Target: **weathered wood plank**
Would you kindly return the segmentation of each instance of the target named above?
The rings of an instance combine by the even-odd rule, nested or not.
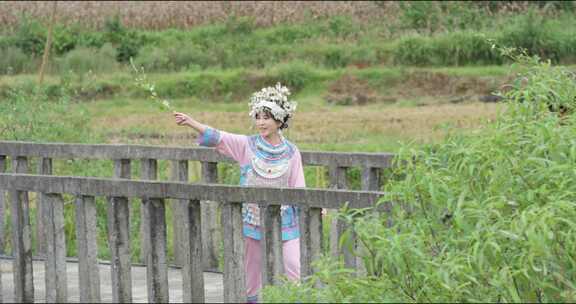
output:
[[[0,254],[5,254],[5,248],[4,235],[5,233],[4,228],[4,224],[6,200],[6,193],[4,189],[0,189]],[[5,173],[6,171],[6,163],[7,159],[5,155],[0,155],[0,173]],[[0,283],[1,285],[1,281],[0,279]]]
[[[331,250],[331,255],[336,258],[343,256],[345,265],[350,268],[356,268],[356,259],[352,251],[348,250],[351,248],[354,249],[356,242],[354,233],[349,233],[348,241],[340,247],[340,241],[344,233],[348,227],[344,222],[335,216],[332,221],[330,230],[331,236],[330,240]],[[329,167],[330,187],[336,189],[346,189],[348,188],[346,176],[347,168],[334,165]],[[332,212],[333,215],[336,215],[336,212]]]
[[[214,148],[197,147],[191,148],[156,146],[134,145],[71,144],[57,143],[38,143],[7,141],[0,141],[0,150],[2,154],[10,156],[25,155],[33,157],[64,158],[109,159],[140,159],[144,158],[153,159],[188,160],[194,160],[206,162],[234,162],[233,160],[218,153],[214,153]],[[391,166],[394,155],[389,153],[358,153],[301,151],[302,159],[304,165],[328,166],[333,165],[344,167],[362,166],[378,168],[387,168]]]
[[[45,231],[43,218],[45,204],[45,194],[40,192],[38,202],[36,206],[37,214],[36,219],[36,251],[37,255],[41,256],[45,256],[46,250],[46,238],[44,234]],[[53,168],[52,167],[52,158],[41,158],[38,164],[38,175],[52,175]]]
[[[330,185],[329,187],[333,189],[347,189],[348,187],[347,179],[346,175],[348,168],[346,167],[342,167],[334,165],[332,165],[328,168],[329,170]]]
[[[381,175],[381,170],[377,168],[367,167],[363,167],[362,169],[361,186],[362,190],[369,191],[377,191],[380,189]]]
[[[14,300],[17,302],[34,302],[34,296],[33,272],[32,263],[31,228],[30,220],[29,199],[27,191],[12,190],[11,193],[11,200],[12,225],[13,244],[12,242],[14,260],[13,264],[15,295]],[[28,173],[28,163],[26,157],[18,156],[13,159],[12,169],[14,173]]]
[[[367,167],[363,167],[362,170],[361,182],[361,186],[362,190],[369,191],[376,191],[380,190],[381,184],[382,169],[376,168]],[[365,275],[367,272],[366,268],[362,259],[359,255],[356,259],[357,271],[359,275]],[[357,250],[364,255],[369,253],[362,242],[358,241],[357,244]]]
[[[246,291],[245,268],[244,264],[245,256],[245,247],[242,231],[242,204],[234,202],[225,202],[222,207],[222,217],[223,233],[226,237],[224,239],[224,271],[223,275],[224,295],[224,302],[230,302],[241,303],[246,301]]]
[[[98,250],[97,247],[97,216],[95,200],[93,196],[77,196],[75,201],[76,207],[76,231],[79,266],[78,265],[79,276],[80,302],[87,303],[100,303],[100,284],[99,269],[97,257]]]
[[[144,237],[148,245],[146,256],[148,301],[151,303],[169,303],[168,280],[168,274],[166,256],[166,225],[164,200],[156,198],[143,198],[143,204],[146,210],[144,215],[147,219],[147,224]],[[157,178],[157,161],[153,159],[142,159],[143,178],[152,180]]]
[[[300,231],[301,277],[304,278],[313,274],[312,262],[322,255],[323,234],[322,227],[322,209],[320,208],[300,207]]]
[[[148,301],[151,303],[169,303],[168,278],[166,248],[166,231],[165,208],[164,199],[158,199],[150,198],[145,201],[149,223],[148,230],[146,235],[149,243],[149,249],[146,260],[147,270]]]
[[[109,245],[111,256],[111,272],[112,286],[113,302],[132,303],[131,272],[130,231],[129,206],[129,202],[126,196],[113,196],[109,198],[108,211],[108,233]],[[120,183],[119,178],[130,178],[130,159],[115,160],[115,172],[116,184]]]
[[[270,285],[279,285],[281,276],[284,274],[282,237],[281,230],[281,209],[279,205],[272,205],[266,206],[260,206],[261,232],[261,247],[262,283],[263,286]]]
[[[172,210],[173,238],[173,248],[175,264],[182,266],[184,262],[182,257],[183,253],[182,244],[183,235],[187,229],[186,224],[183,218],[189,200],[175,200],[170,207]],[[188,161],[182,161],[176,160],[171,162],[171,180],[179,182],[188,182]]]
[[[144,203],[146,198],[142,198],[140,206],[140,240],[141,242],[140,261],[145,264],[148,251],[149,251],[149,246],[148,241],[146,237],[146,233],[148,230],[149,223],[148,222],[147,209]],[[140,180],[154,180],[157,178],[157,174],[154,174],[151,178],[151,175],[149,171],[150,167],[149,163],[150,159],[141,159],[141,165]]]
[[[5,207],[5,191],[2,189],[0,189],[0,254],[5,254],[4,249],[4,227]],[[6,155],[0,155],[0,173],[6,172]],[[2,277],[2,273],[0,270],[0,303],[3,303],[3,294]]]
[[[306,151],[301,151],[303,165],[324,166],[331,167],[329,166],[344,167],[365,166],[377,168],[387,168],[391,167],[394,154],[388,153],[362,153],[356,152],[352,153],[342,152],[328,152]]]
[[[160,197],[178,199],[193,199],[219,201],[230,199],[234,201],[256,201],[265,204],[281,204],[287,201],[296,206],[306,206],[322,208],[339,208],[349,202],[349,208],[359,208],[374,207],[378,200],[384,193],[378,192],[331,189],[295,188],[277,188],[224,185],[155,181],[141,181],[84,177],[45,176],[33,175],[15,175],[6,173],[0,175],[0,188],[16,190],[24,190],[53,193],[67,193],[97,196],[154,197]],[[377,209],[388,212],[391,205],[389,202],[380,204]]]
[[[222,240],[222,231],[216,220],[220,217],[219,210],[220,203],[215,201],[201,201],[202,218],[203,256],[204,270],[216,270],[219,264],[218,257],[218,251],[221,246]],[[218,178],[217,163],[213,162],[202,162],[202,181],[205,183],[218,183]]]
[[[183,259],[182,275],[183,291],[183,299],[185,303],[201,303],[205,301],[205,295],[203,269],[202,248],[201,209],[199,200],[191,200],[185,208],[184,217],[184,221],[187,223],[185,232],[182,239]]]
[[[64,225],[64,203],[61,194],[44,194],[44,201],[45,206],[43,214],[43,220],[45,229],[46,245],[45,275],[46,293],[46,302],[51,303],[62,303],[67,302],[66,247]]]
[[[36,143],[13,141],[0,141],[0,149],[3,155],[11,156],[20,155],[25,155],[33,157],[43,157],[69,159],[81,158],[86,159],[157,159],[186,160],[191,159],[204,161],[227,162],[232,162],[231,159],[214,152],[214,148],[206,148],[202,147],[194,148],[169,147],[163,146],[135,145],[109,144],[78,144],[56,143]]]

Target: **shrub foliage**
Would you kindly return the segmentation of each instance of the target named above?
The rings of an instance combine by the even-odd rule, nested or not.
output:
[[[393,202],[391,215],[376,215],[354,216],[354,212],[344,210],[341,216],[352,223],[364,248],[356,253],[362,256],[368,275],[355,277],[339,264],[325,260],[318,264],[318,272],[299,286],[268,287],[264,293],[266,301],[329,302],[570,302],[576,301],[576,195],[574,167],[576,163],[576,116],[571,111],[576,108],[576,77],[566,69],[540,62],[537,57],[508,53],[525,71],[504,95],[510,101],[498,118],[473,135],[448,135],[443,142],[422,148],[405,147],[398,155],[396,178],[387,184],[385,201]],[[314,288],[316,281],[322,281],[324,288]],[[558,110],[561,104],[568,110],[561,115]]]

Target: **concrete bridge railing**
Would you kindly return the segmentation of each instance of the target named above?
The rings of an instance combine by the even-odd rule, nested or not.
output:
[[[383,193],[374,191],[380,188],[380,170],[390,166],[392,154],[306,152],[302,152],[304,165],[325,166],[329,168],[331,189],[303,189],[244,187],[217,184],[217,163],[232,161],[207,148],[174,148],[128,145],[39,144],[18,142],[0,142],[0,228],[4,228],[5,190],[9,193],[12,218],[12,253],[14,260],[15,301],[30,302],[35,300],[32,273],[32,228],[30,220],[29,192],[39,193],[39,213],[37,225],[41,227],[38,237],[44,241],[39,251],[46,257],[46,301],[66,302],[66,248],[64,230],[64,208],[63,193],[75,196],[75,223],[79,263],[80,297],[81,302],[100,302],[100,291],[97,261],[96,197],[108,198],[107,214],[109,247],[111,254],[112,293],[114,302],[132,302],[131,280],[130,223],[129,198],[141,198],[143,258],[147,266],[148,298],[150,302],[168,302],[166,202],[169,198],[175,215],[174,222],[178,262],[182,267],[184,302],[204,302],[203,270],[210,266],[205,257],[215,252],[214,242],[206,242],[213,234],[205,224],[215,224],[216,206],[220,203],[224,254],[224,301],[229,302],[245,302],[244,255],[241,212],[242,201],[260,202],[263,222],[263,284],[276,284],[283,271],[282,265],[280,204],[288,203],[301,206],[301,269],[303,278],[312,273],[311,261],[322,253],[322,208],[337,209],[348,203],[349,208],[362,208],[374,206]],[[114,178],[53,176],[52,159],[107,159],[114,162]],[[343,255],[347,266],[356,267],[356,260],[352,254],[338,247],[338,235],[346,228],[344,223],[335,221],[332,228],[331,247],[333,255]],[[354,165],[362,168],[362,191],[346,190],[346,170]],[[188,183],[188,161],[201,161],[203,183]],[[158,181],[158,160],[170,160],[172,164],[172,181]],[[141,167],[141,180],[130,180],[131,164],[139,160]],[[38,158],[38,174],[30,174],[29,166],[31,158]],[[4,252],[4,231],[0,230],[0,252]],[[11,172],[7,173],[7,164],[11,160]],[[383,210],[389,205],[381,204]]]

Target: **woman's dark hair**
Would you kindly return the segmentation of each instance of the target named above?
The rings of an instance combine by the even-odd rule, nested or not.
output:
[[[284,121],[278,120],[272,115],[272,114],[270,109],[266,107],[263,107],[262,112],[264,113],[275,120],[276,121],[281,123],[280,127],[278,128],[281,130],[288,128],[288,121],[290,117],[288,115],[282,120]]]

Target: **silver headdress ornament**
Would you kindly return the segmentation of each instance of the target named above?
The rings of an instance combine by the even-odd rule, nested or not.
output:
[[[267,87],[262,89],[258,92],[254,93],[250,99],[250,110],[249,115],[254,118],[257,113],[261,112],[264,108],[268,108],[275,119],[284,123],[286,117],[292,117],[297,105],[296,101],[289,101],[287,97],[291,94],[288,88],[278,83],[273,87]]]

